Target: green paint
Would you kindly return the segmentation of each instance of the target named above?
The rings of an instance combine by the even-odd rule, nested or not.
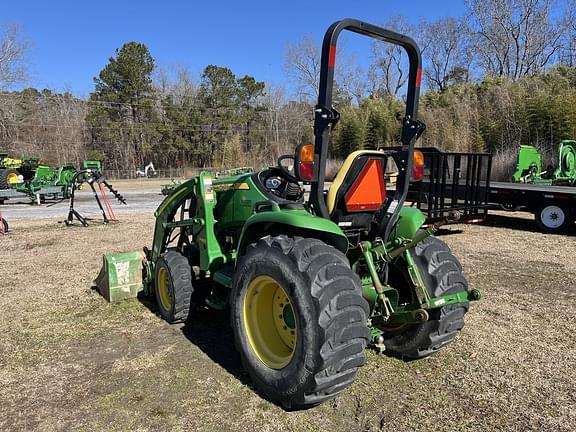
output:
[[[512,176],[514,182],[519,183],[526,182],[523,180],[526,176],[535,177],[540,177],[542,169],[542,156],[534,146],[526,145],[521,145],[518,153],[516,169]]]
[[[142,253],[138,252],[128,252],[126,253],[119,253],[103,257],[103,265],[100,273],[94,282],[97,287],[100,294],[110,302],[114,302],[130,298],[135,298],[138,292],[143,289],[142,270]]]
[[[393,238],[412,239],[418,230],[422,227],[426,220],[426,218],[420,210],[414,207],[403,207],[400,212],[398,221]]]
[[[572,186],[576,185],[576,141],[572,140],[562,140],[558,148],[557,164],[555,169],[544,171],[542,169],[542,156],[535,147],[527,145],[521,145],[519,151],[516,169],[512,177],[514,182],[523,183],[549,185],[563,185]]]
[[[330,220],[318,217],[311,214],[305,210],[282,210],[277,206],[272,206],[271,210],[253,214],[245,222],[241,237],[239,251],[241,251],[249,244],[266,235],[267,232],[275,232],[278,230],[286,234],[298,235],[321,239],[327,243],[332,245],[343,252],[346,252],[348,245],[348,241],[345,235],[339,227]]]

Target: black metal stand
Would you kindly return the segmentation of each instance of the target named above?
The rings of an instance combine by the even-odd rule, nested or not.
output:
[[[75,198],[75,192],[81,184],[86,183],[91,187],[94,197],[101,212],[104,224],[108,224],[111,220],[107,216],[99,196],[94,186],[95,183],[102,184],[123,204],[127,204],[123,196],[108,183],[102,173],[96,170],[90,169],[86,169],[78,172],[74,175],[70,184],[72,189],[70,192],[70,203],[68,215],[64,223],[68,226],[73,225],[75,217],[83,226],[88,226],[88,219],[74,208]]]

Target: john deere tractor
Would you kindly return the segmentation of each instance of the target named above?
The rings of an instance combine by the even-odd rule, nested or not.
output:
[[[8,153],[0,152],[0,189],[8,189],[16,185],[24,180],[24,175],[30,171],[37,162],[37,159],[16,159],[8,157]]]
[[[326,31],[322,51],[319,97],[314,120],[315,143],[299,145],[293,156],[282,156],[275,167],[214,179],[207,171],[177,186],[158,208],[152,248],[143,250],[143,292],[156,298],[159,314],[170,323],[192,319],[198,307],[229,309],[236,347],[255,386],[270,399],[289,409],[308,408],[334,397],[353,383],[358,370],[366,361],[365,347],[369,346],[405,360],[425,358],[454,340],[463,325],[470,301],[481,297],[478,290],[470,290],[459,262],[445,243],[432,236],[439,225],[423,228],[425,217],[418,209],[403,206],[411,177],[421,177],[423,168],[422,154],[414,151],[415,142],[425,127],[417,118],[421,68],[420,50],[412,38],[356,20],[347,19],[336,22]],[[333,85],[337,38],[344,29],[403,47],[409,56],[410,66],[405,115],[403,119],[400,150],[358,150],[348,156],[329,189],[325,190],[325,169],[331,132],[340,116],[332,106]],[[105,257],[105,266],[96,283],[110,301],[134,295],[138,288],[139,254],[127,253]],[[387,191],[383,172],[390,157],[400,169],[394,193]]]

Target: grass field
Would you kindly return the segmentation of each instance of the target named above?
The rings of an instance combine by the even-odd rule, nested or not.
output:
[[[135,299],[110,305],[90,287],[100,268],[102,254],[138,249],[151,242],[153,223],[152,214],[127,214],[118,225],[67,228],[54,220],[12,221],[12,232],[0,238],[0,334],[0,430],[83,430],[88,431],[143,430],[255,431],[502,430],[573,430],[576,419],[576,259],[576,237],[535,234],[529,216],[517,212],[514,219],[496,216],[491,225],[455,227],[442,236],[462,262],[471,286],[482,289],[484,299],[473,304],[462,333],[452,345],[428,359],[407,363],[371,352],[354,385],[333,401],[306,411],[288,413],[259,396],[242,370],[225,314],[202,312],[185,325],[170,326],[157,317],[152,303]]]

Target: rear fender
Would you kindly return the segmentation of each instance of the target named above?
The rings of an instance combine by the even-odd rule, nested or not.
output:
[[[420,210],[414,207],[403,207],[400,211],[398,221],[394,230],[392,229],[390,241],[395,238],[412,239],[419,229],[422,227],[426,220],[426,218]]]
[[[257,213],[248,218],[243,228],[239,242],[238,251],[238,257],[244,254],[248,245],[255,242],[259,239],[268,235],[274,236],[283,234],[290,236],[298,236],[318,239],[328,244],[345,253],[348,247],[348,239],[340,228],[333,221],[312,215],[305,210],[283,210],[276,206],[272,206],[271,210]]]

